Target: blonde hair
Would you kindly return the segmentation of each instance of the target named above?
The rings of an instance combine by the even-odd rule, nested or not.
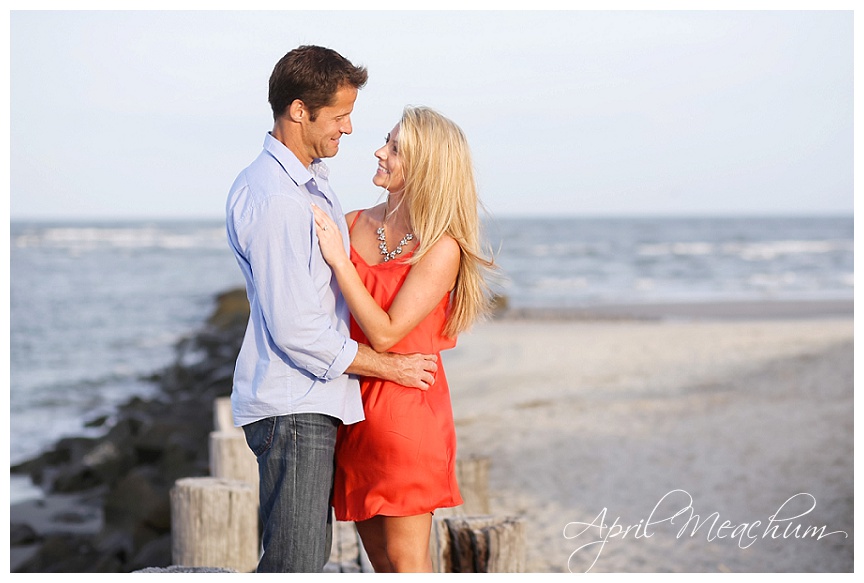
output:
[[[486,317],[491,310],[491,294],[486,274],[495,267],[492,260],[482,256],[480,238],[479,200],[470,150],[464,133],[455,123],[430,108],[409,106],[404,109],[400,124],[398,147],[405,179],[402,201],[407,203],[412,228],[419,241],[411,261],[416,262],[446,234],[453,238],[460,247],[460,264],[454,289],[451,295],[448,317],[443,334],[451,338],[470,327],[474,322]]]

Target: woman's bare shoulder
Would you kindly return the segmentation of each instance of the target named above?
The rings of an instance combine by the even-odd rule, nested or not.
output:
[[[435,244],[430,248],[429,252],[435,252],[447,256],[459,255],[460,251],[460,247],[458,241],[448,234],[443,234]]]
[[[458,266],[461,255],[461,249],[459,243],[452,237],[445,234],[428,249],[420,263],[425,263],[432,269],[450,271],[454,265]]]
[[[374,221],[378,217],[383,214],[383,203],[378,205],[364,209],[359,209],[353,210],[345,214],[345,218],[349,226],[356,220],[358,215],[362,214],[359,220],[369,221],[370,220]]]
[[[361,210],[355,210],[349,212],[345,214],[345,219],[350,229],[356,219],[357,215],[363,211]]]

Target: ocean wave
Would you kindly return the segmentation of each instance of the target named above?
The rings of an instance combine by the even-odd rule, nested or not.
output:
[[[227,245],[224,228],[218,227],[195,228],[185,232],[153,226],[117,227],[53,227],[30,229],[13,236],[12,243],[17,248],[51,248],[78,251],[108,248],[128,248],[135,249],[152,248],[175,249],[225,249]]]
[[[714,243],[706,242],[669,242],[640,245],[637,250],[637,255],[658,257],[663,256],[671,256],[724,255],[735,256],[748,261],[767,261],[786,255],[819,254],[842,252],[852,252],[854,248],[853,240],[780,240],[778,241]]]
[[[525,246],[524,248],[516,247],[512,249],[508,249],[508,254],[515,256],[544,257],[583,256],[598,256],[609,252],[610,250],[608,245],[573,242],[567,243],[559,242],[557,243],[539,243]]]
[[[587,278],[583,277],[574,277],[570,278],[564,277],[547,277],[540,278],[533,282],[531,287],[537,290],[549,289],[560,290],[580,290],[589,287],[589,282]]]
[[[704,242],[669,242],[671,243],[648,244],[640,246],[637,251],[637,255],[644,256],[686,255],[709,255],[714,253],[716,248],[715,244]]]
[[[760,288],[782,288],[792,286],[800,283],[798,274],[791,272],[786,272],[777,274],[763,273],[757,273],[749,277],[747,281],[749,285]]]
[[[752,261],[762,261],[771,260],[783,255],[820,254],[839,252],[852,252],[854,248],[854,241],[846,240],[783,240],[779,241],[754,242],[746,243],[724,243],[721,247],[724,254],[736,255],[745,260]]]
[[[27,397],[25,401],[28,405],[47,406],[67,405],[72,404],[85,407],[100,405],[114,395],[124,395],[128,393],[128,388],[132,386],[139,389],[145,386],[149,386],[149,382],[141,379],[147,374],[152,374],[152,370],[146,372],[133,370],[129,367],[117,366],[113,370],[89,377],[80,377],[63,382],[51,378],[32,381],[23,385],[26,389]],[[10,399],[10,406],[13,410],[17,403],[16,399]]]

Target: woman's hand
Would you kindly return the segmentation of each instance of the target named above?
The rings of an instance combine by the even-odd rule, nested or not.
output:
[[[312,207],[319,244],[323,256],[326,262],[333,268],[340,262],[349,260],[344,248],[343,240],[339,229],[335,222],[331,219],[329,215],[317,206],[313,205]]]

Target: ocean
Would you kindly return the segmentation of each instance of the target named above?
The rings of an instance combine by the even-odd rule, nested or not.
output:
[[[157,388],[145,379],[173,361],[175,342],[198,329],[214,307],[214,295],[244,284],[240,271],[227,245],[221,220],[201,221],[55,223],[11,222],[10,232],[10,460],[13,464],[38,454],[63,436],[91,434],[85,424],[134,396],[146,397]],[[513,308],[581,308],[609,304],[662,303],[685,301],[832,300],[853,298],[853,217],[630,218],[495,218],[486,222],[486,233],[503,277],[494,285]],[[40,494],[25,481],[14,477],[10,490],[12,502]]]

